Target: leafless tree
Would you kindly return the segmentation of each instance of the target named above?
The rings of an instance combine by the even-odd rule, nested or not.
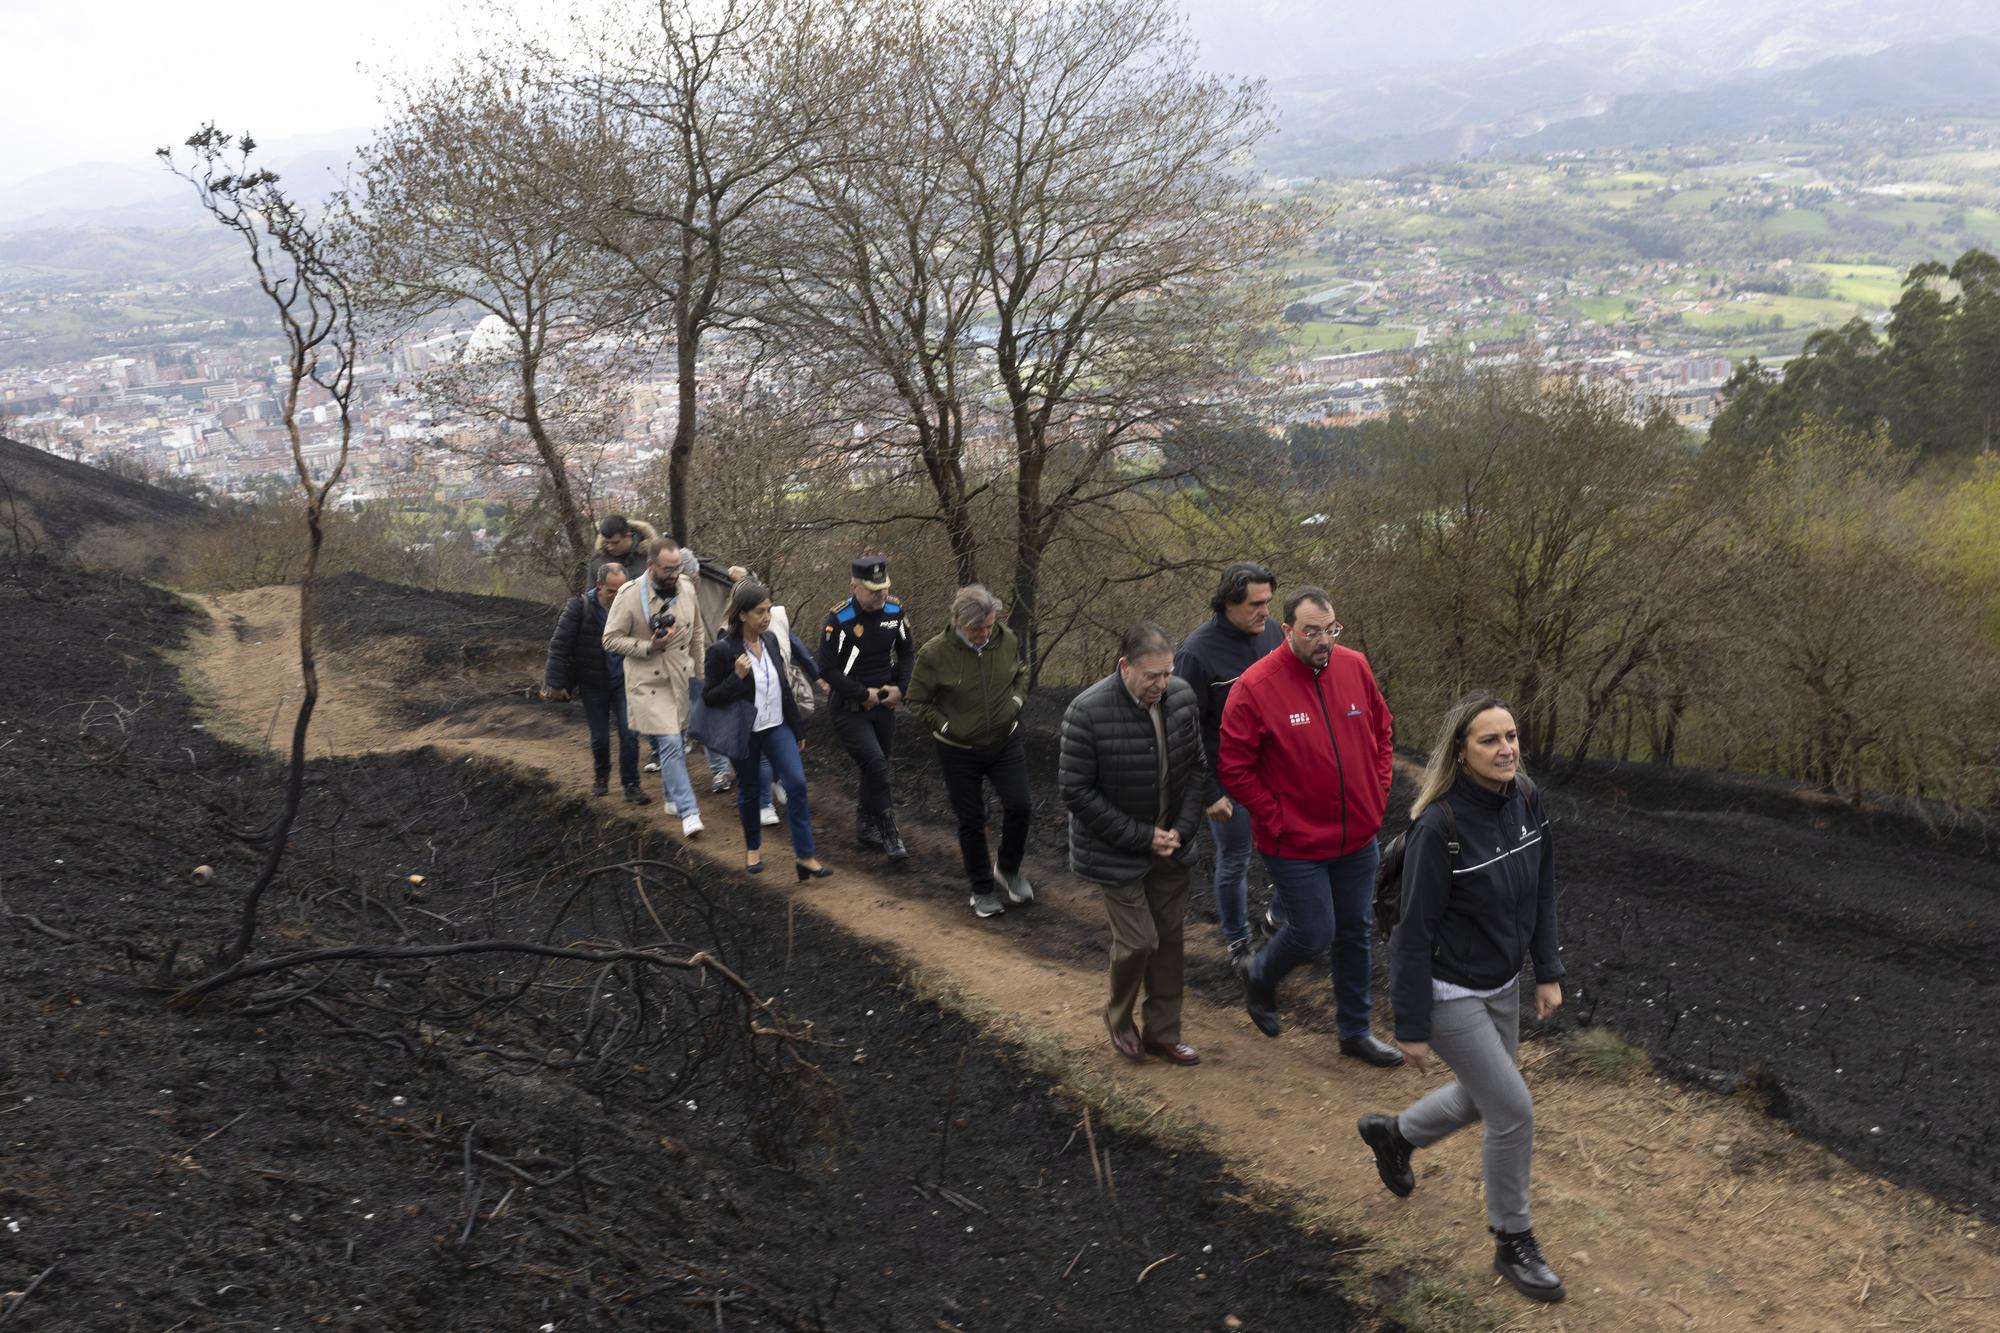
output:
[[[578,38],[585,56],[560,76],[593,104],[623,148],[595,216],[598,243],[624,263],[632,289],[631,306],[662,326],[672,342],[676,389],[675,429],[668,453],[667,522],[674,536],[691,542],[691,470],[699,414],[703,343],[715,331],[757,331],[757,274],[767,271],[773,236],[762,220],[775,191],[817,157],[830,124],[851,102],[835,88],[866,76],[843,60],[844,9],[807,0],[658,0],[636,26],[629,8]]]
[[[250,136],[230,137],[210,122],[184,141],[191,156],[184,166],[169,147],[157,151],[167,167],[192,184],[204,209],[241,239],[259,287],[274,311],[286,349],[282,411],[307,530],[306,556],[299,584],[298,634],[302,697],[292,730],[290,760],[284,799],[261,871],[244,898],[236,937],[222,949],[217,966],[225,970],[243,960],[255,938],[259,903],[277,874],[302,797],[308,728],[320,693],[313,635],[314,579],[325,534],[323,521],[329,498],[346,467],[351,439],[358,347],[352,290],[339,258],[340,240],[323,221],[309,219],[271,171],[251,165],[256,145]],[[330,463],[317,475],[308,461],[300,414],[308,396],[318,396],[336,409],[335,450]]]
[[[1264,198],[1244,166],[1249,151],[1271,125],[1260,84],[1204,74],[1177,8],[1163,0],[1086,0],[1025,5],[985,0],[954,11],[958,30],[933,49],[951,62],[929,92],[981,109],[973,122],[953,121],[949,149],[980,231],[982,278],[994,323],[990,343],[1013,447],[1015,554],[1010,622],[1034,657],[1044,555],[1074,514],[1107,504],[1160,470],[1144,459],[1150,443],[1230,412],[1248,342],[1272,314],[1272,295],[1252,279],[1260,267],[1300,239],[1304,216]]]
[[[427,395],[447,410],[493,421],[500,430],[477,435],[476,455],[494,468],[531,463],[543,477],[575,582],[581,579],[591,544],[587,492],[605,444],[614,435],[639,350],[629,311],[613,290],[614,272],[595,240],[593,183],[605,160],[622,148],[608,141],[597,109],[557,83],[528,78],[496,56],[468,57],[427,82],[400,89],[394,119],[363,153],[355,222],[363,240],[370,305],[409,329],[448,314],[482,319],[471,340],[419,375]]]

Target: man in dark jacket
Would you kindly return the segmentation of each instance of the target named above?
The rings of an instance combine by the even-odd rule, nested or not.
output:
[[[597,539],[589,563],[589,576],[594,586],[602,566],[608,563],[619,564],[628,580],[637,576],[647,567],[646,546],[660,535],[652,526],[642,521],[630,519],[621,514],[612,514],[600,521]]]
[[[637,804],[646,802],[640,787],[638,737],[628,724],[623,677],[624,658],[603,648],[602,639],[607,612],[626,576],[621,564],[610,560],[598,567],[594,589],[569,599],[564,606],[549,645],[543,690],[545,699],[566,700],[574,694],[583,704],[594,768],[593,795],[606,795],[610,770],[609,729],[614,716],[619,734],[619,772],[626,802]]]
[[[1334,644],[1341,630],[1326,591],[1303,586],[1285,599],[1285,648],[1253,664],[1232,690],[1222,720],[1217,767],[1231,800],[1250,809],[1255,848],[1262,852],[1284,922],[1243,973],[1247,1007],[1254,1024],[1268,1037],[1280,1035],[1276,987],[1288,972],[1331,948],[1340,1050],[1379,1067],[1401,1064],[1402,1054],[1370,1033],[1371,906],[1378,855],[1375,843],[1393,774],[1392,718],[1363,655]]]
[[[1021,871],[1030,824],[1031,804],[1025,752],[1016,730],[1027,690],[1028,671],[1015,634],[999,621],[999,603],[985,587],[975,584],[958,590],[951,607],[951,627],[933,638],[918,653],[909,691],[909,709],[931,729],[957,825],[963,866],[971,887],[971,907],[980,918],[998,915],[1010,904],[1021,907],[1033,901],[1033,889]],[[989,860],[984,785],[989,781],[1001,803],[1003,823],[997,861]]]
[[[856,842],[862,847],[883,851],[894,861],[908,857],[892,809],[894,715],[909,690],[916,652],[905,608],[891,597],[891,581],[884,556],[864,555],[851,563],[850,598],[831,607],[823,624],[817,659],[819,679],[828,685],[834,732],[858,767]]]
[[[1195,835],[1205,804],[1207,770],[1200,742],[1200,712],[1193,688],[1173,675],[1172,643],[1160,627],[1146,621],[1126,633],[1116,671],[1078,694],[1065,713],[1061,735],[1058,787],[1069,814],[1070,865],[1076,875],[1101,887],[1111,928],[1110,996],[1104,1015],[1114,1050],[1135,1061],[1149,1052],[1180,1066],[1198,1063],[1198,1054],[1181,1040],[1184,918]],[[1133,1027],[1133,1010],[1145,990],[1143,1035]]]
[[[1219,749],[1220,722],[1232,687],[1250,666],[1283,644],[1283,633],[1271,612],[1276,580],[1269,568],[1248,561],[1231,564],[1223,573],[1211,603],[1213,616],[1184,639],[1173,660],[1173,674],[1191,685],[1200,710],[1204,752],[1212,761],[1205,782],[1205,811],[1215,850],[1213,888],[1222,932],[1231,963],[1240,976],[1251,954],[1246,883],[1252,846],[1249,810],[1230,800],[1212,766]]]

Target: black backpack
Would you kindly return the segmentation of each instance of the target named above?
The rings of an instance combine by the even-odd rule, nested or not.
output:
[[[1407,839],[1415,827],[1414,823],[1396,835],[1382,849],[1375,878],[1373,912],[1377,930],[1386,940],[1401,919],[1401,875],[1405,859]],[[1454,812],[1447,794],[1433,803],[1443,809],[1448,856],[1455,862],[1460,850]]]

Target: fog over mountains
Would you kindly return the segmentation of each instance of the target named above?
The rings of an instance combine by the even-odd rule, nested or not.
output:
[[[1416,162],[1489,153],[1648,144],[1746,132],[1796,116],[1830,117],[1871,109],[1917,112],[2000,111],[2000,0],[1425,0],[1403,5],[1372,0],[1183,0],[1206,64],[1267,79],[1282,123],[1261,154],[1268,169],[1290,175],[1372,173]],[[150,160],[83,163],[0,184],[0,235],[68,228],[182,228],[203,223],[189,190]],[[349,129],[273,142],[267,159],[308,197],[333,187],[367,129]]]
[[[1990,0],[1541,0],[1492,4],[1455,0],[1396,6],[1341,0],[1187,0],[1192,29],[1214,67],[1267,78],[1282,127],[1263,155],[1273,169],[1305,175],[1379,171],[1417,161],[1473,155],[1532,136],[1524,150],[1651,143],[1703,134],[1744,132],[1785,114],[1832,116],[1870,108],[1915,111],[2000,110],[2000,5]]]

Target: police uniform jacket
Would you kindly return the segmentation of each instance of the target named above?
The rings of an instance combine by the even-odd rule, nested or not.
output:
[[[833,698],[852,707],[860,706],[868,689],[892,684],[907,692],[914,667],[915,653],[907,618],[901,605],[891,598],[878,612],[861,610],[851,597],[831,608],[825,620],[817,657],[820,677],[829,684]]]

